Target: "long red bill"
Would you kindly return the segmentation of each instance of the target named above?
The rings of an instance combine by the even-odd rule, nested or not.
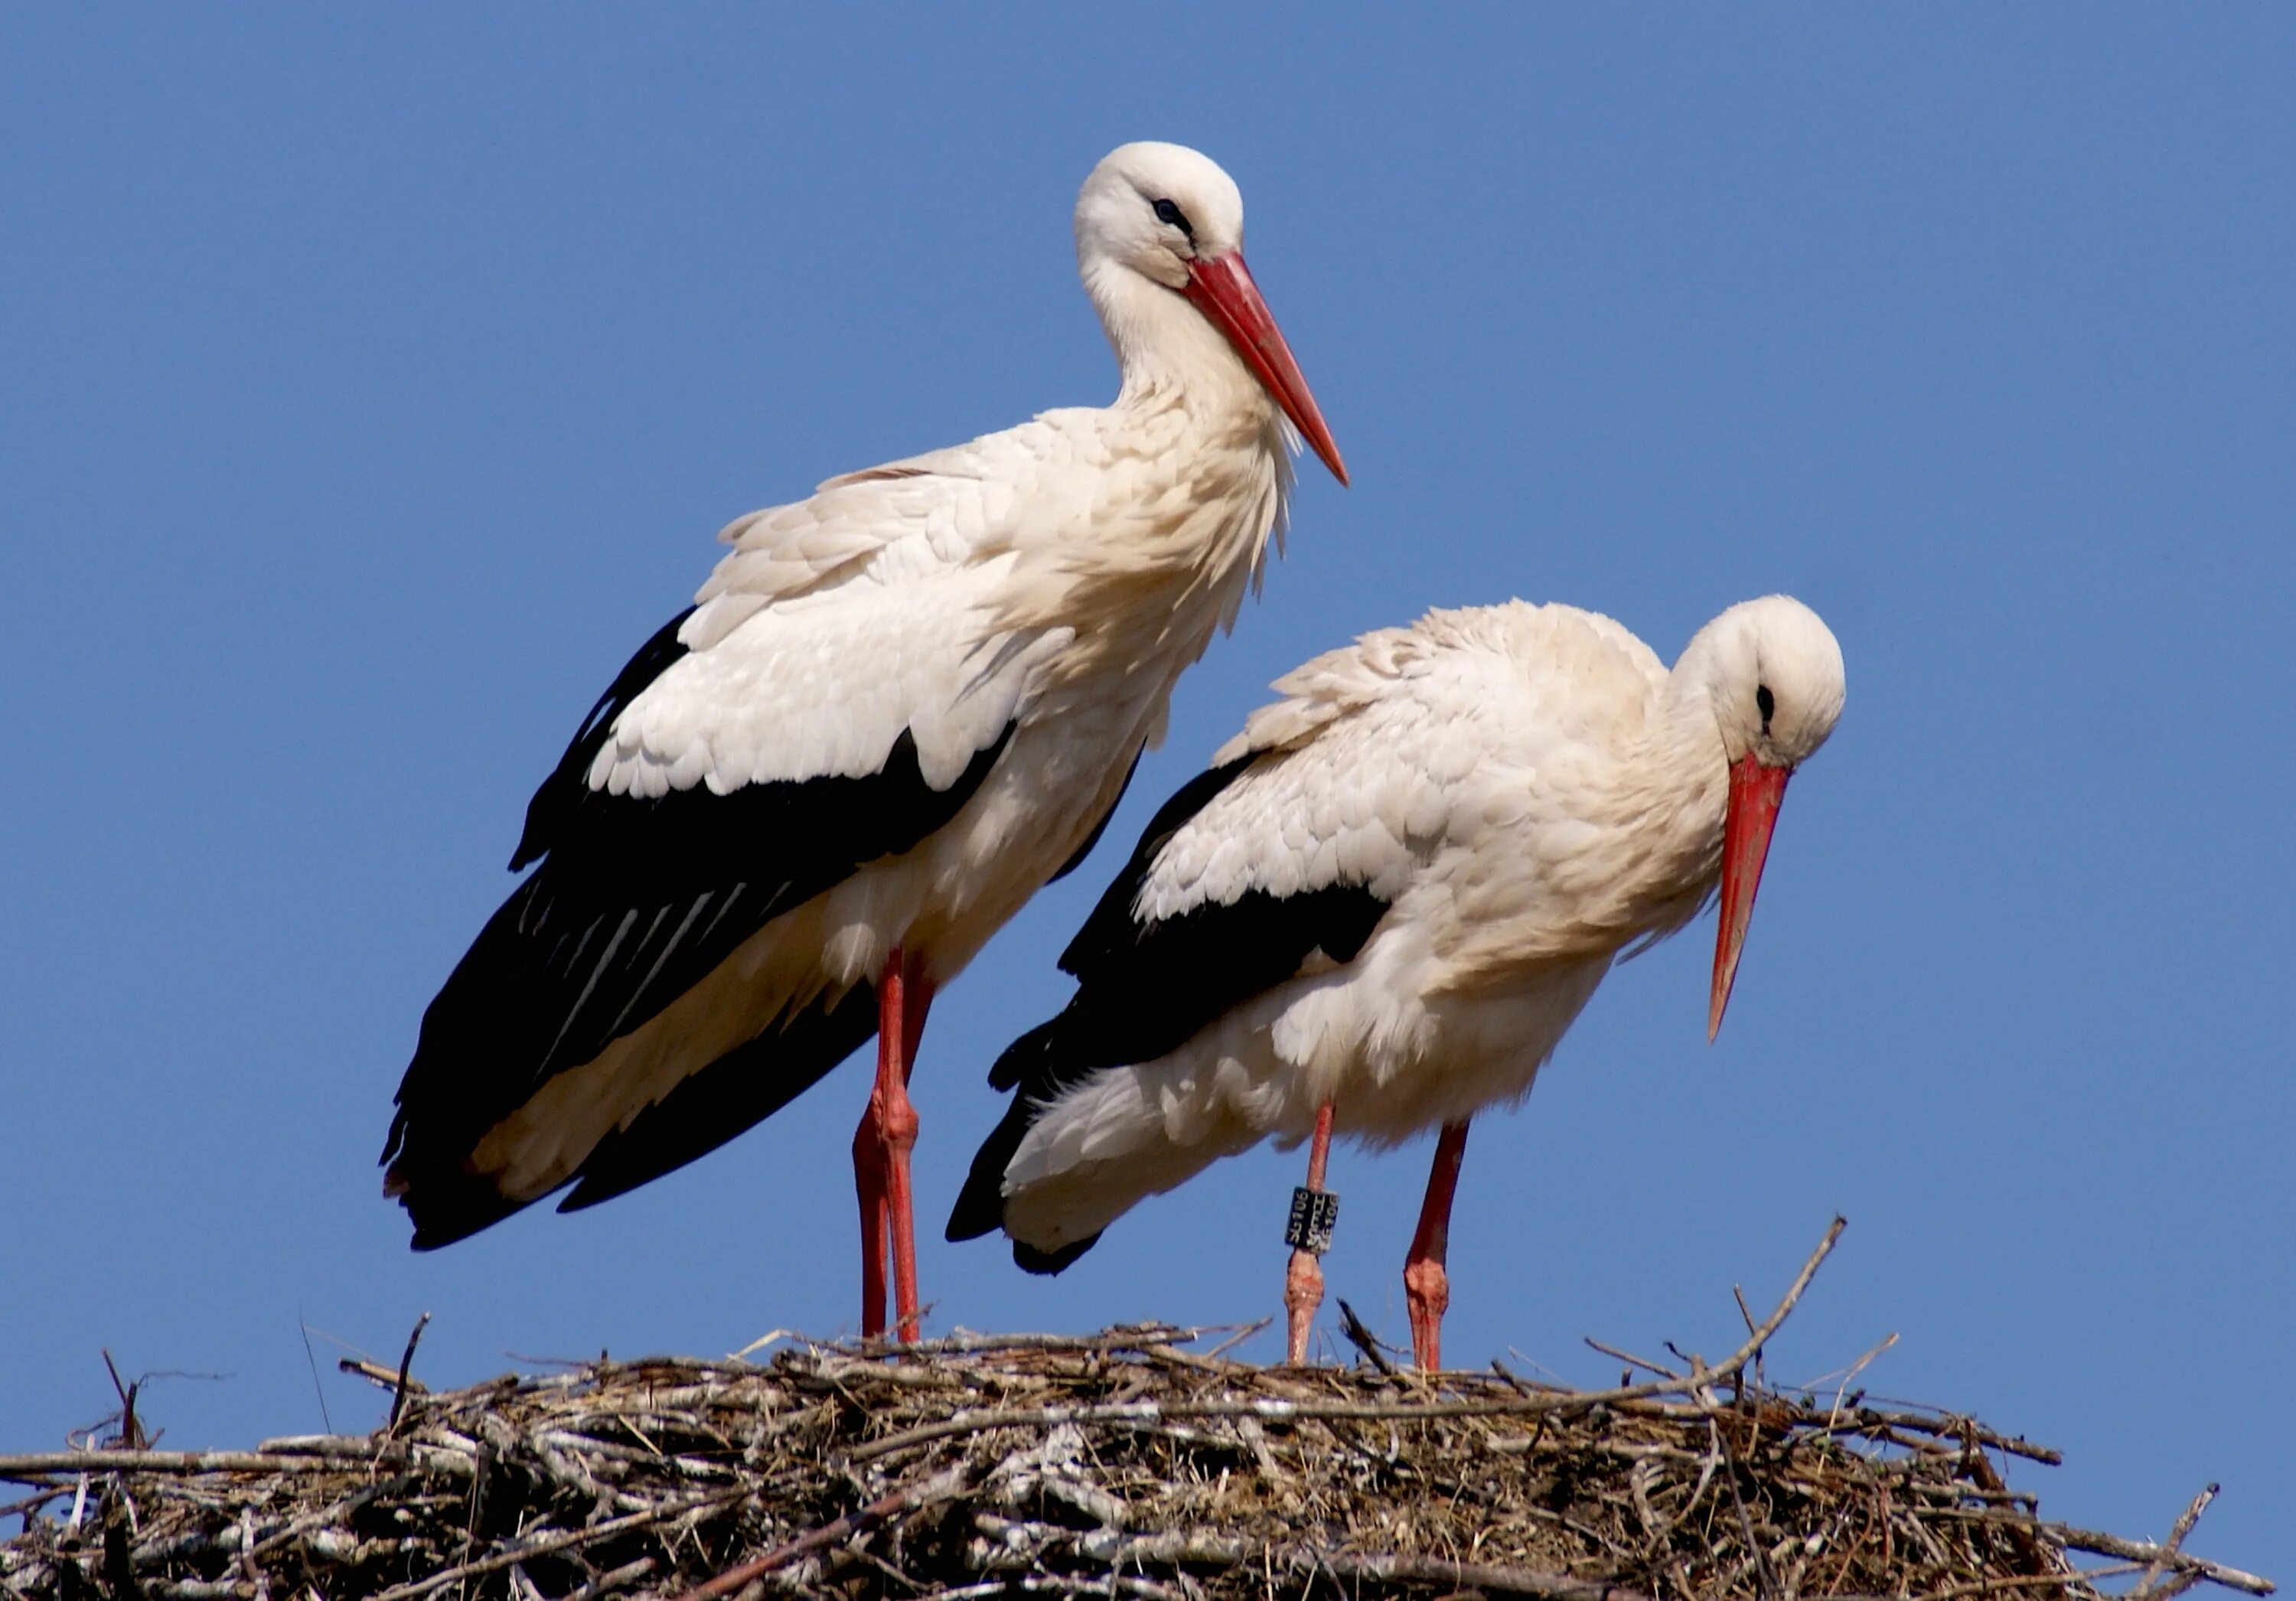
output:
[[[1710,1004],[1710,1043],[1717,1035],[1728,1003],[1770,842],[1792,768],[1763,766],[1751,751],[1731,767],[1724,836],[1719,922]]]
[[[1348,474],[1334,441],[1293,356],[1249,272],[1241,250],[1216,258],[1198,258],[1191,261],[1185,294],[1225,334],[1341,485],[1349,483]]]

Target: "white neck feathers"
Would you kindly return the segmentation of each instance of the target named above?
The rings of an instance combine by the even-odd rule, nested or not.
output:
[[[1254,420],[1280,416],[1274,402],[1220,330],[1179,292],[1151,280],[1128,266],[1102,258],[1086,263],[1082,279],[1119,362],[1121,382],[1118,405],[1151,400],[1181,404],[1196,415],[1210,417],[1245,414]]]

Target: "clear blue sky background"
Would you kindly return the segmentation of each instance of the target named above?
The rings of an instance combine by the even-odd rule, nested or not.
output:
[[[1276,1310],[1292,1157],[1259,1153],[1136,1213],[1062,1279],[1024,1278],[995,1244],[944,1247],[938,1223],[999,1102],[982,1078],[997,1047],[1064,997],[1052,958],[1151,810],[1297,660],[1431,604],[1557,597],[1612,612],[1668,654],[1725,603],[1783,587],[1831,620],[1850,664],[1846,720],[1789,800],[1727,1030],[1702,1043],[1707,927],[1612,976],[1523,1112],[1479,1124],[1462,1187],[1448,1351],[1470,1364],[1511,1350],[1582,1383],[1614,1375],[1579,1339],[1726,1349],[1734,1281],[1767,1305],[1838,1209],[1852,1227],[1771,1366],[1814,1377],[1902,1333],[1867,1380],[2065,1448],[2068,1466],[2019,1475],[2076,1522],[2157,1532],[2203,1481],[2226,1483],[2196,1546],[2296,1580],[2291,1389],[2292,606],[2296,598],[2296,9],[2223,6],[1144,11],[534,7],[11,9],[0,36],[0,648],[9,752],[0,816],[0,1449],[48,1447],[111,1404],[101,1362],[228,1375],[156,1382],[146,1406],[174,1443],[236,1444],[322,1422],[298,1320],[309,1323],[334,1425],[370,1425],[374,1396],[332,1371],[341,1342],[390,1359],[426,1309],[425,1377],[470,1382],[527,1356],[729,1351],[775,1327],[849,1331],[857,1310],[848,1142],[865,1085],[860,1061],[738,1145],[633,1196],[571,1219],[537,1211],[446,1253],[414,1258],[373,1164],[422,1006],[497,899],[525,799],[608,677],[706,575],[722,522],[826,476],[1111,394],[1111,364],[1073,277],[1068,212],[1083,173],[1124,139],[1187,141],[1228,165],[1247,194],[1251,259],[1357,475],[1348,493],[1307,465],[1288,561],[1177,694],[1172,730],[1086,869],[1035,902],[938,1006],[918,1080],[931,1326],[1084,1328],[1124,1317],[1239,1322]],[[1333,1289],[1401,1339],[1400,1267],[1426,1146],[1381,1160],[1342,1153]]]

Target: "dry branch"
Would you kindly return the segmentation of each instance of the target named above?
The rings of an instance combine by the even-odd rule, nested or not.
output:
[[[1184,1349],[1205,1331],[1146,1326],[1086,1337],[960,1335],[922,1345],[864,1348],[787,1341],[760,1360],[670,1359],[596,1365],[438,1393],[382,1368],[397,1431],[274,1441],[253,1451],[82,1450],[0,1457],[0,1476],[27,1484],[23,1533],[0,1544],[0,1601],[753,1601],[781,1594],[955,1598],[1029,1595],[1207,1601],[1339,1594],[1368,1601],[1476,1592],[1563,1601],[1721,1601],[1759,1597],[2100,1601],[2102,1579],[2137,1573],[2140,1601],[2166,1601],[2202,1581],[2264,1595],[2267,1580],[2187,1553],[2205,1493],[2156,1541],[2120,1539],[2040,1518],[2030,1496],[2003,1485],[1998,1461],[2054,1455],[1948,1412],[1869,1408],[1837,1389],[1824,1402],[1767,1388],[1756,1362],[1832,1246],[1831,1232],[1775,1309],[1726,1360],[1606,1391],[1572,1392],[1495,1370],[1430,1376],[1361,1368],[1264,1368]],[[2072,1552],[2116,1559],[2116,1565],[2077,1570]]]

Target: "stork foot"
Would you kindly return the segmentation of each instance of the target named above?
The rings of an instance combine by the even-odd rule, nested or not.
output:
[[[1435,1372],[1440,1368],[1440,1325],[1449,1302],[1448,1276],[1444,1262],[1438,1259],[1415,1257],[1406,1264],[1404,1275],[1415,1365],[1424,1372]]]

